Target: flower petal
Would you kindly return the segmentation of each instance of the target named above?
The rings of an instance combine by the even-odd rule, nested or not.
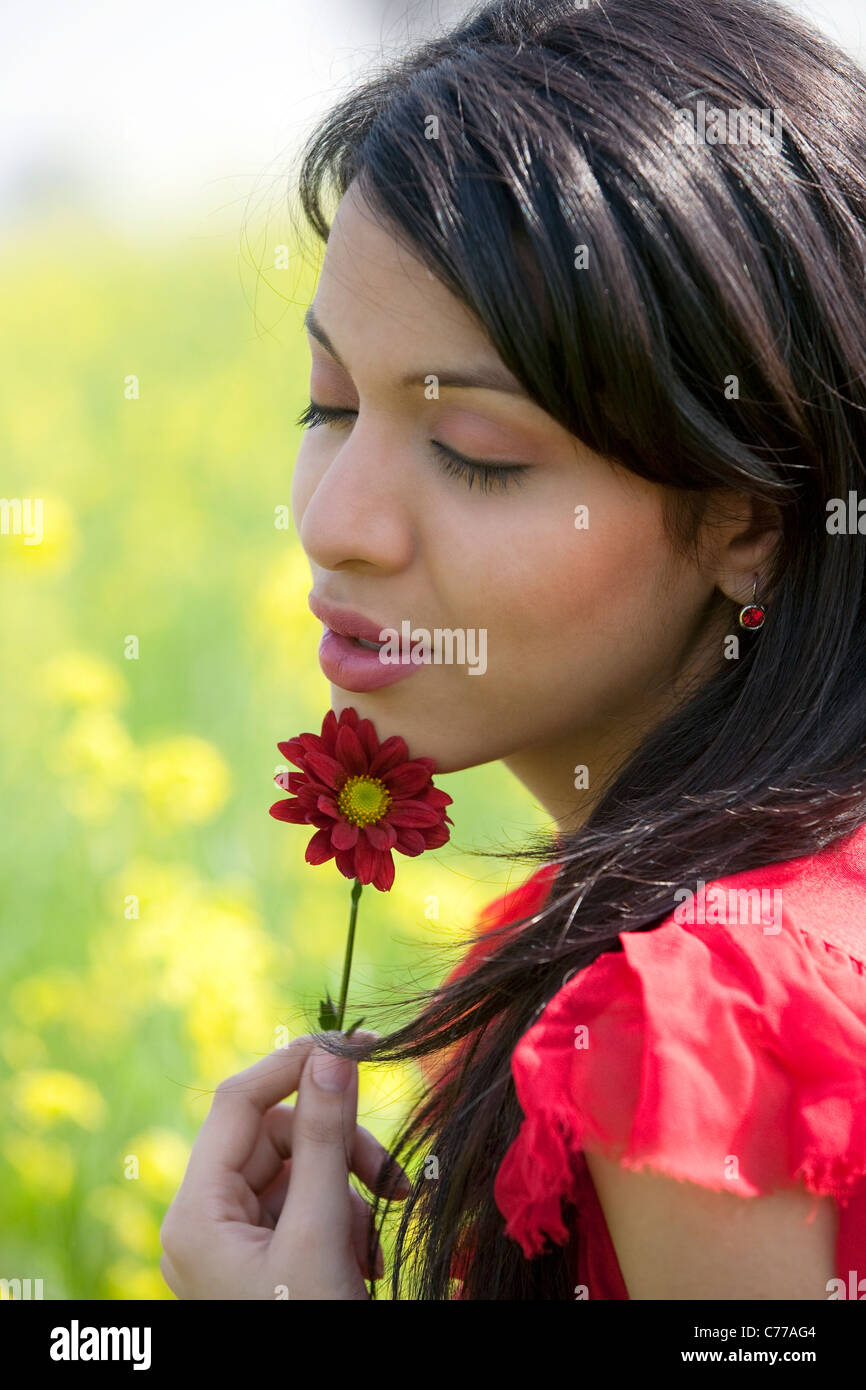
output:
[[[409,761],[408,747],[404,739],[399,736],[391,736],[382,743],[379,751],[369,767],[370,776],[381,776],[385,772],[394,768],[400,763]]]
[[[445,792],[435,787],[431,786],[425,794],[424,799],[427,804],[443,809],[444,807],[453,803],[453,799]]]
[[[355,863],[355,848],[347,851],[337,851],[336,856],[336,865],[338,869],[346,878],[353,879],[357,878]]]
[[[384,821],[378,824],[371,824],[364,827],[363,832],[373,849],[379,851],[387,851],[396,845],[398,837],[396,828]]]
[[[385,819],[395,826],[409,826],[418,828],[440,824],[442,818],[440,810],[427,805],[422,801],[409,799],[402,801],[397,801],[388,809]]]
[[[307,751],[298,737],[289,741],[281,742],[277,744],[278,749],[281,754],[286,760],[295,764],[296,766],[303,767]]]
[[[316,804],[316,808],[336,821],[341,819],[341,813],[337,803],[333,796],[328,793],[324,793],[317,798]]]
[[[307,764],[325,784],[333,790],[337,790],[345,779],[345,774],[341,763],[328,755],[312,751],[305,756]]]
[[[380,746],[373,722],[369,719],[365,718],[359,721],[355,731],[367,757],[367,767],[379,751]]]
[[[314,807],[318,796],[326,792],[331,795],[330,790],[310,779],[304,778],[301,785],[298,789],[297,795],[297,799],[304,804],[310,807]]]
[[[364,836],[359,836],[354,850],[356,875],[363,885],[371,883],[377,866],[377,853],[372,848]]]
[[[372,881],[374,887],[380,891],[389,891],[393,884],[395,877],[395,868],[393,859],[390,853],[385,853],[377,855],[377,868]]]
[[[308,802],[313,807],[321,795],[333,796],[335,789],[325,784],[316,777],[307,776],[298,790],[299,798]]]
[[[306,812],[295,797],[291,799],[278,801],[269,808],[269,814],[276,819],[286,822],[301,824],[306,823],[307,817]]]
[[[334,825],[331,834],[331,841],[335,850],[346,851],[354,848],[359,836],[359,827],[339,819]]]
[[[400,829],[395,847],[400,852],[409,857],[415,857],[423,852],[427,847],[425,839],[419,830],[404,827]]]
[[[328,753],[331,752],[319,735],[307,732],[296,735],[297,740],[301,743],[305,753],[312,751]]]
[[[335,852],[331,843],[331,829],[319,829],[307,845],[305,856],[306,862],[314,865],[323,863],[333,858]]]
[[[367,757],[354,729],[344,725],[339,731],[336,741],[336,757],[351,776],[367,774],[368,766]]]
[[[438,826],[427,829],[423,832],[426,849],[433,849],[443,846],[450,838],[450,833],[446,826]]]
[[[336,737],[339,725],[336,716],[330,709],[323,720],[321,731],[321,748],[315,750],[324,752],[329,756],[333,756]]]
[[[410,762],[398,766],[384,775],[382,779],[393,797],[407,797],[412,796],[428,787],[430,780],[430,774],[427,769]]]

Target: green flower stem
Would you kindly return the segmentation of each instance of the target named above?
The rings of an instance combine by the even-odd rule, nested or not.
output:
[[[352,957],[357,916],[358,904],[363,886],[356,877],[351,893],[352,902],[340,994],[337,1012],[337,1029],[342,1032]]]

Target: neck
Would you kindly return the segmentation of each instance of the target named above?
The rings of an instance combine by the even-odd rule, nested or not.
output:
[[[584,826],[605,790],[653,728],[665,718],[679,698],[687,693],[685,682],[679,681],[660,692],[652,705],[644,704],[638,712],[622,712],[607,716],[592,726],[568,732],[556,740],[523,748],[503,760],[504,764],[550,815],[558,834],[573,834]]]
[[[585,824],[601,796],[604,786],[628,755],[622,744],[621,738],[604,737],[600,730],[569,734],[555,742],[523,749],[503,760],[505,766],[525,787],[550,816],[558,834],[574,834]],[[639,734],[629,746],[638,746]]]

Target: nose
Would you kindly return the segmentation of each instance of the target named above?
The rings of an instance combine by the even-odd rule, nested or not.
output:
[[[400,469],[400,446],[380,429],[362,428],[359,416],[350,435],[315,472],[315,483],[298,524],[299,539],[311,563],[333,571],[353,565],[369,566],[390,573],[407,566],[413,551],[413,522],[409,507],[410,466]]]

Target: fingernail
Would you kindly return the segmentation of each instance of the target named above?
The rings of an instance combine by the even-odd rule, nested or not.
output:
[[[346,1089],[351,1079],[353,1063],[351,1059],[337,1056],[320,1049],[314,1053],[311,1071],[314,1082],[321,1089],[328,1092],[339,1092]]]

